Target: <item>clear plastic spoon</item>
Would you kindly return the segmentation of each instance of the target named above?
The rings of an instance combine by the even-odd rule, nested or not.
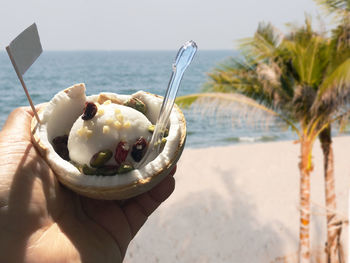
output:
[[[172,110],[177,94],[181,80],[186,69],[191,62],[197,50],[197,46],[195,42],[191,40],[187,42],[180,48],[178,52],[174,63],[172,67],[172,74],[164,98],[157,121],[154,130],[151,140],[147,148],[145,155],[137,166],[138,168],[149,162],[151,151],[154,158],[159,154],[163,137],[169,121],[170,114]]]

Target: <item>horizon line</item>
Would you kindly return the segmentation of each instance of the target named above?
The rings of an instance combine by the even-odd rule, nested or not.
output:
[[[126,51],[127,52],[133,51],[138,52],[150,52],[155,51],[159,52],[162,51],[166,52],[171,51],[173,52],[179,50],[177,49],[46,49],[42,51],[45,52],[85,52],[83,51],[90,52],[100,52],[102,51],[107,52],[111,52],[115,51],[122,52]],[[200,49],[199,51],[237,51],[239,50],[233,49]],[[3,49],[3,51],[1,48],[0,52],[4,52],[7,50]]]

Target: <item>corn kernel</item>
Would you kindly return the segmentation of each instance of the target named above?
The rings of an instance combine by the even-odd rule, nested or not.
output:
[[[108,105],[112,103],[111,100],[107,100],[102,104],[104,105]]]
[[[117,115],[121,113],[120,109],[115,109],[115,114]]]

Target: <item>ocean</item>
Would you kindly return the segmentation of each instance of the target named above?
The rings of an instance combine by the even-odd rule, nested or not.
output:
[[[49,100],[59,91],[76,83],[85,82],[88,95],[105,91],[123,94],[130,94],[142,90],[161,95],[165,93],[171,73],[171,66],[175,58],[177,51],[45,51],[26,73],[24,79],[35,105]],[[187,123],[188,134],[186,146],[196,148],[227,145],[241,143],[251,143],[267,141],[288,140],[296,139],[295,135],[288,129],[281,129],[281,125],[273,122],[266,125],[259,125],[243,122],[239,125],[232,125],[232,113],[227,110],[210,112],[203,105],[184,110]],[[203,85],[207,80],[207,75],[213,68],[229,58],[238,55],[235,51],[199,51],[185,73],[179,89],[178,96],[194,93],[201,92]],[[0,104],[1,108],[0,115],[0,127],[2,127],[9,113],[16,107],[29,105],[23,90],[8,57],[6,52],[0,52]]]

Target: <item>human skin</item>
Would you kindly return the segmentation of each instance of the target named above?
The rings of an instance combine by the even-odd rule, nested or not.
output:
[[[122,262],[126,252],[128,245],[153,211],[170,196],[174,189],[176,183],[173,177],[176,168],[159,184],[150,191],[139,196],[123,201],[106,201],[90,199],[79,195],[62,186],[57,180],[53,172],[35,148],[31,141],[30,123],[33,115],[29,108],[18,108],[10,114],[0,134],[0,257],[0,261],[9,263],[32,262],[38,263],[45,262]]]

